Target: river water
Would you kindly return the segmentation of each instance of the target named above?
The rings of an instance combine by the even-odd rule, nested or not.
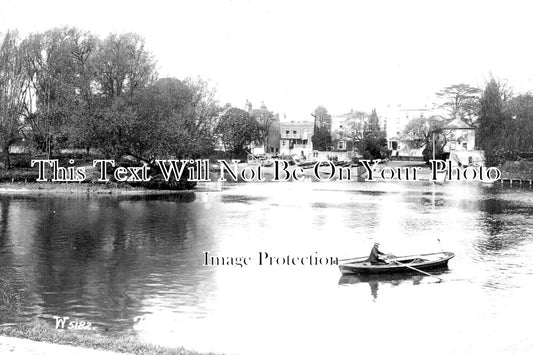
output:
[[[169,346],[183,346],[194,350],[236,354],[325,354],[398,352],[413,354],[530,354],[533,350],[533,306],[533,190],[529,188],[506,188],[470,183],[429,184],[425,183],[315,182],[281,183],[244,183],[200,186],[196,191],[169,196],[115,197],[0,195],[0,323],[38,321],[55,328],[54,316],[92,323],[95,332],[135,335],[143,340]],[[456,254],[448,269],[437,273],[441,279],[415,274],[397,278],[372,278],[342,277],[336,265],[258,265],[260,251],[281,261],[291,257],[344,258],[367,255],[375,239],[380,241],[382,250],[398,255],[448,250]],[[249,257],[248,265],[204,266],[204,251],[219,257]],[[145,316],[135,324],[137,316]]]

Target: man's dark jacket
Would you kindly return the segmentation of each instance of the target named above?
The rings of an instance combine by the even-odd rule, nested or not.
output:
[[[378,247],[374,245],[372,249],[368,258],[368,261],[372,264],[378,263],[383,260],[379,257],[379,255],[383,255],[386,254],[378,250]]]

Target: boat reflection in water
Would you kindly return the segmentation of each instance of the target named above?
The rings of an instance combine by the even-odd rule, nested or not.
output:
[[[442,281],[434,277],[422,274],[413,270],[408,272],[383,274],[363,274],[359,275],[355,274],[343,274],[338,281],[339,286],[347,286],[358,285],[366,283],[369,285],[372,298],[374,302],[377,300],[378,294],[378,290],[380,286],[398,286],[402,284],[409,284],[415,286],[425,283],[432,282],[438,283]],[[432,271],[431,275],[439,276],[442,280],[442,275],[447,274],[449,270],[447,265],[438,269]]]

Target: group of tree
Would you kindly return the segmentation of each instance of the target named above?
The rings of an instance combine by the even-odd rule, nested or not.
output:
[[[449,138],[449,132],[446,128],[446,124],[453,120],[458,120],[463,122],[467,125],[473,127],[477,124],[477,119],[479,115],[480,99],[481,89],[462,83],[446,87],[436,93],[436,98],[439,101],[436,108],[446,113],[443,115],[434,115],[427,117],[416,117],[410,120],[404,128],[401,138],[407,141],[411,148],[418,149],[423,148],[422,153],[424,160],[427,162],[434,157],[437,159],[445,159],[446,157],[444,150]]]
[[[380,159],[387,158],[390,153],[387,147],[386,130],[381,126],[378,115],[374,108],[370,113],[359,111],[351,111],[347,114],[342,126],[338,128],[335,132],[332,132],[332,118],[324,107],[320,106],[312,114],[315,119],[315,128],[312,140],[314,149],[321,150],[328,150],[332,149],[332,134],[341,139],[352,142],[353,148],[355,150],[366,159]]]
[[[449,86],[435,94],[440,101],[439,107],[448,113],[443,116],[434,116],[427,118],[414,118],[406,126],[403,133],[403,138],[407,139],[413,148],[424,148],[423,154],[427,161],[432,155],[434,146],[436,158],[443,158],[443,149],[449,138],[445,127],[447,122],[457,119],[476,129],[476,147],[484,151],[486,165],[493,166],[501,164],[505,161],[533,155],[533,96],[528,94],[513,95],[512,91],[508,85],[504,82],[491,78],[482,89],[465,84],[460,84]]]
[[[158,78],[155,59],[147,49],[143,38],[134,33],[112,34],[102,39],[90,33],[69,27],[52,29],[41,33],[35,33],[21,39],[15,30],[0,36],[0,142],[9,168],[9,147],[20,141],[31,142],[32,147],[49,157],[60,148],[70,147],[90,149],[95,147],[107,157],[118,158],[127,154],[146,162],[163,157],[199,157],[215,146],[215,130],[221,110],[215,99],[213,90],[202,80],[167,78]]]

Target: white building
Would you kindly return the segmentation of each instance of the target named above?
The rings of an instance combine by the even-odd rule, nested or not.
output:
[[[280,154],[293,155],[297,155],[303,158],[311,158],[313,154],[313,149],[312,138],[314,130],[314,122],[280,122]]]
[[[449,159],[459,165],[472,165],[483,164],[484,160],[484,155],[482,150],[476,150],[475,143],[475,128],[458,118],[451,121],[445,125],[443,133],[446,135],[447,142],[444,147],[444,151],[450,154]]]

